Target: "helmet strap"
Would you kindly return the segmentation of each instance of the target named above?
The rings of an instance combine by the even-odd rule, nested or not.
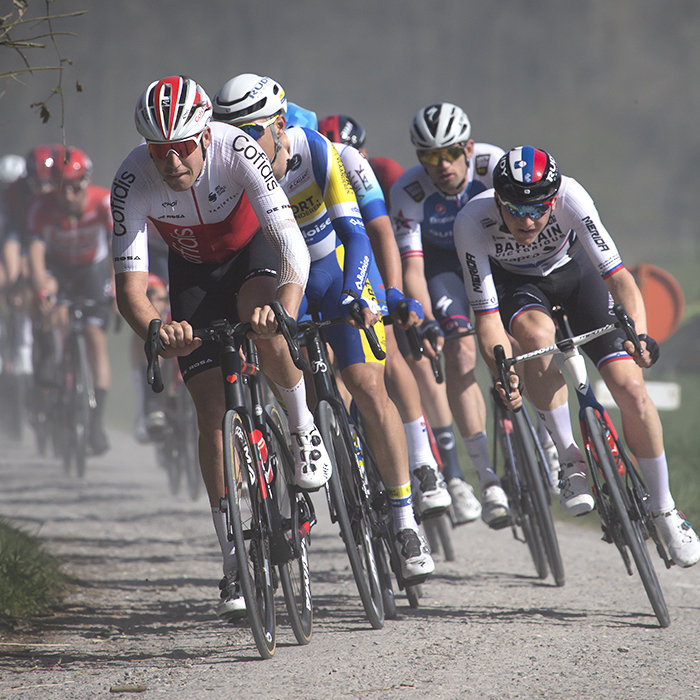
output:
[[[276,133],[275,122],[269,126],[275,146],[275,152],[273,157],[270,162],[271,166],[275,161],[281,149],[282,149],[282,145]]]

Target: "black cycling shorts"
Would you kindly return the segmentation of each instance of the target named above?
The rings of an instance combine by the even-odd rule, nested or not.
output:
[[[457,338],[473,330],[470,320],[470,307],[464,284],[461,265],[455,251],[444,249],[424,243],[424,272],[431,300],[433,314],[445,334],[446,340]]]
[[[104,329],[111,315],[113,307],[112,280],[112,262],[108,257],[96,263],[85,265],[68,265],[51,258],[47,259],[47,272],[56,278],[58,285],[58,294],[59,300],[64,299],[72,300],[80,298],[95,301],[96,305],[90,308],[85,319],[88,324]]]
[[[580,241],[575,240],[569,252],[571,261],[544,277],[520,275],[505,270],[491,260],[491,267],[499,301],[500,316],[506,329],[512,334],[511,326],[514,318],[527,309],[538,307],[550,316],[553,305],[560,305],[567,314],[572,331],[576,336],[616,321],[612,308],[614,303],[605,283],[588,256]],[[599,366],[612,355],[624,353],[622,345],[626,337],[623,331],[618,329],[588,342],[580,348]]]
[[[277,277],[278,257],[260,229],[249,244],[224,263],[205,263],[199,264],[188,262],[171,250],[169,254],[169,271],[171,314],[174,321],[188,321],[195,330],[210,326],[213,320],[227,318],[232,324],[239,321],[237,306],[238,293],[245,281],[258,276]],[[219,365],[220,346],[210,342],[204,344],[189,355],[177,357],[184,381],[205,370]]]

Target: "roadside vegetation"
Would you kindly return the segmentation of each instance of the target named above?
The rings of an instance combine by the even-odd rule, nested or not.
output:
[[[13,627],[19,622],[29,617],[46,614],[59,599],[64,586],[65,578],[60,570],[58,561],[44,550],[37,538],[0,519],[0,624],[5,627]]]

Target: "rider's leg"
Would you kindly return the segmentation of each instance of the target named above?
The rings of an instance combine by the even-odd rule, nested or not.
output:
[[[102,454],[110,447],[104,428],[104,414],[106,406],[107,394],[110,386],[111,370],[107,346],[107,337],[103,327],[99,327],[88,322],[85,326],[85,333],[87,352],[93,380],[95,399],[96,405],[91,415],[90,442],[94,454]]]
[[[552,356],[525,361],[520,369],[530,399],[534,405],[540,419],[544,424],[556,447],[561,467],[559,489],[560,504],[569,515],[582,515],[591,511],[595,503],[589,491],[586,464],[579,448],[574,439],[568,403],[568,393],[566,383]],[[523,352],[529,352],[553,344],[555,337],[555,328],[553,320],[544,310],[533,308],[518,314],[512,321],[512,334],[517,340]]]
[[[331,472],[331,463],[307,403],[304,374],[294,365],[284,338],[280,334],[268,339],[255,339],[260,365],[267,377],[275,383],[288,418],[289,428],[294,441],[293,450],[296,466],[295,479],[298,486],[313,490],[319,488],[329,480]],[[238,299],[238,309],[241,320],[249,321],[254,309],[274,300],[277,288],[276,279],[268,276],[256,276],[246,281],[241,288]],[[295,319],[298,309],[298,299],[294,308],[287,308],[287,313]]]

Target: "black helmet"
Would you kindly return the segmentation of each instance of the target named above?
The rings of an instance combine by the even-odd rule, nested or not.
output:
[[[366,137],[366,131],[359,122],[353,118],[345,115],[335,114],[323,118],[319,123],[318,131],[324,135],[333,142],[352,146],[360,150],[364,145]]]
[[[517,204],[535,204],[549,201],[557,194],[561,181],[561,175],[556,161],[545,151],[529,146],[519,146],[506,153],[498,162],[493,171],[493,185],[496,192],[502,201]]]

